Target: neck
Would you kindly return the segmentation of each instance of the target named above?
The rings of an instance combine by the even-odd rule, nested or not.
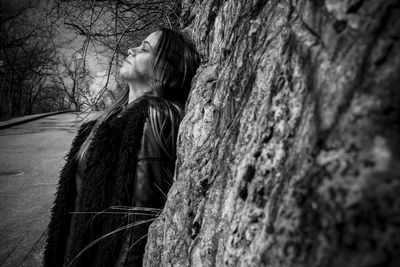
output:
[[[143,95],[151,90],[149,86],[142,85],[144,84],[130,82],[129,84],[128,82],[129,89],[128,104],[130,103],[139,97]]]

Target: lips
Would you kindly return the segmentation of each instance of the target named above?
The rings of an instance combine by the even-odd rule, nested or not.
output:
[[[131,65],[133,64],[126,59],[124,59],[124,62],[129,63],[127,64]]]

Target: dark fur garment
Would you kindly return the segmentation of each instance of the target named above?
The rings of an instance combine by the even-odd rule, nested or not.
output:
[[[130,218],[125,214],[119,214],[100,213],[103,211],[110,212],[110,206],[131,206],[136,162],[144,126],[148,112],[149,98],[143,97],[124,112],[120,118],[115,117],[101,123],[89,147],[85,168],[82,179],[81,194],[82,196],[78,204],[80,212],[89,212],[78,215],[74,226],[75,232],[72,242],[70,254],[72,259],[94,240],[127,224]],[[76,187],[76,173],[77,165],[75,157],[80,147],[89,134],[95,122],[91,121],[81,126],[68,154],[66,163],[61,172],[55,200],[52,210],[52,216],[48,231],[48,237],[44,255],[44,267],[50,267],[63,266],[65,254],[66,240],[69,233],[71,213],[75,209]],[[122,238],[124,231],[120,231],[101,240],[84,252],[73,262],[70,266],[113,266],[121,249]]]

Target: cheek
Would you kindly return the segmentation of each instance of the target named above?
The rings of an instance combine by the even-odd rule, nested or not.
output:
[[[135,63],[135,71],[141,76],[151,76],[152,72],[152,66],[150,58],[146,57],[147,58],[138,58],[138,59]]]
[[[147,80],[151,78],[153,73],[152,61],[150,57],[146,57],[138,56],[134,59],[130,60],[131,64],[124,62],[120,70],[120,77],[126,80]]]

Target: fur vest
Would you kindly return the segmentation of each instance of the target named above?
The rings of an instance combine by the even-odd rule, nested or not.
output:
[[[148,122],[149,107],[153,106],[157,110],[164,110],[160,106],[171,105],[156,97],[144,96],[135,101],[118,117],[111,118],[100,124],[89,147],[82,179],[80,199],[78,205],[79,213],[73,226],[75,232],[72,242],[70,253],[75,260],[68,266],[113,266],[119,256],[126,231],[117,230],[133,222],[128,213],[118,213],[110,208],[114,206],[132,206],[139,205],[133,200],[142,198],[134,194],[151,194],[153,199],[158,198],[155,204],[148,204],[154,207],[161,208],[164,202],[163,194],[158,194],[151,184],[158,183],[165,191],[170,188],[161,182],[155,182],[154,179],[162,179],[159,177],[153,178],[144,173],[137,174],[138,158],[139,152],[143,150],[144,127]],[[44,267],[51,267],[63,266],[65,254],[66,242],[69,232],[71,220],[71,212],[75,210],[76,188],[76,172],[77,168],[76,155],[80,147],[88,136],[96,121],[91,121],[81,126],[73,142],[67,157],[66,163],[61,172],[48,230],[48,236],[44,256]],[[175,159],[164,155],[160,158],[167,165],[166,169],[173,173]],[[143,186],[139,191],[134,187],[139,185]],[[91,242],[95,242],[90,248],[85,249]],[[146,206],[146,203],[140,203],[139,206]],[[158,176],[162,174],[151,174]]]

